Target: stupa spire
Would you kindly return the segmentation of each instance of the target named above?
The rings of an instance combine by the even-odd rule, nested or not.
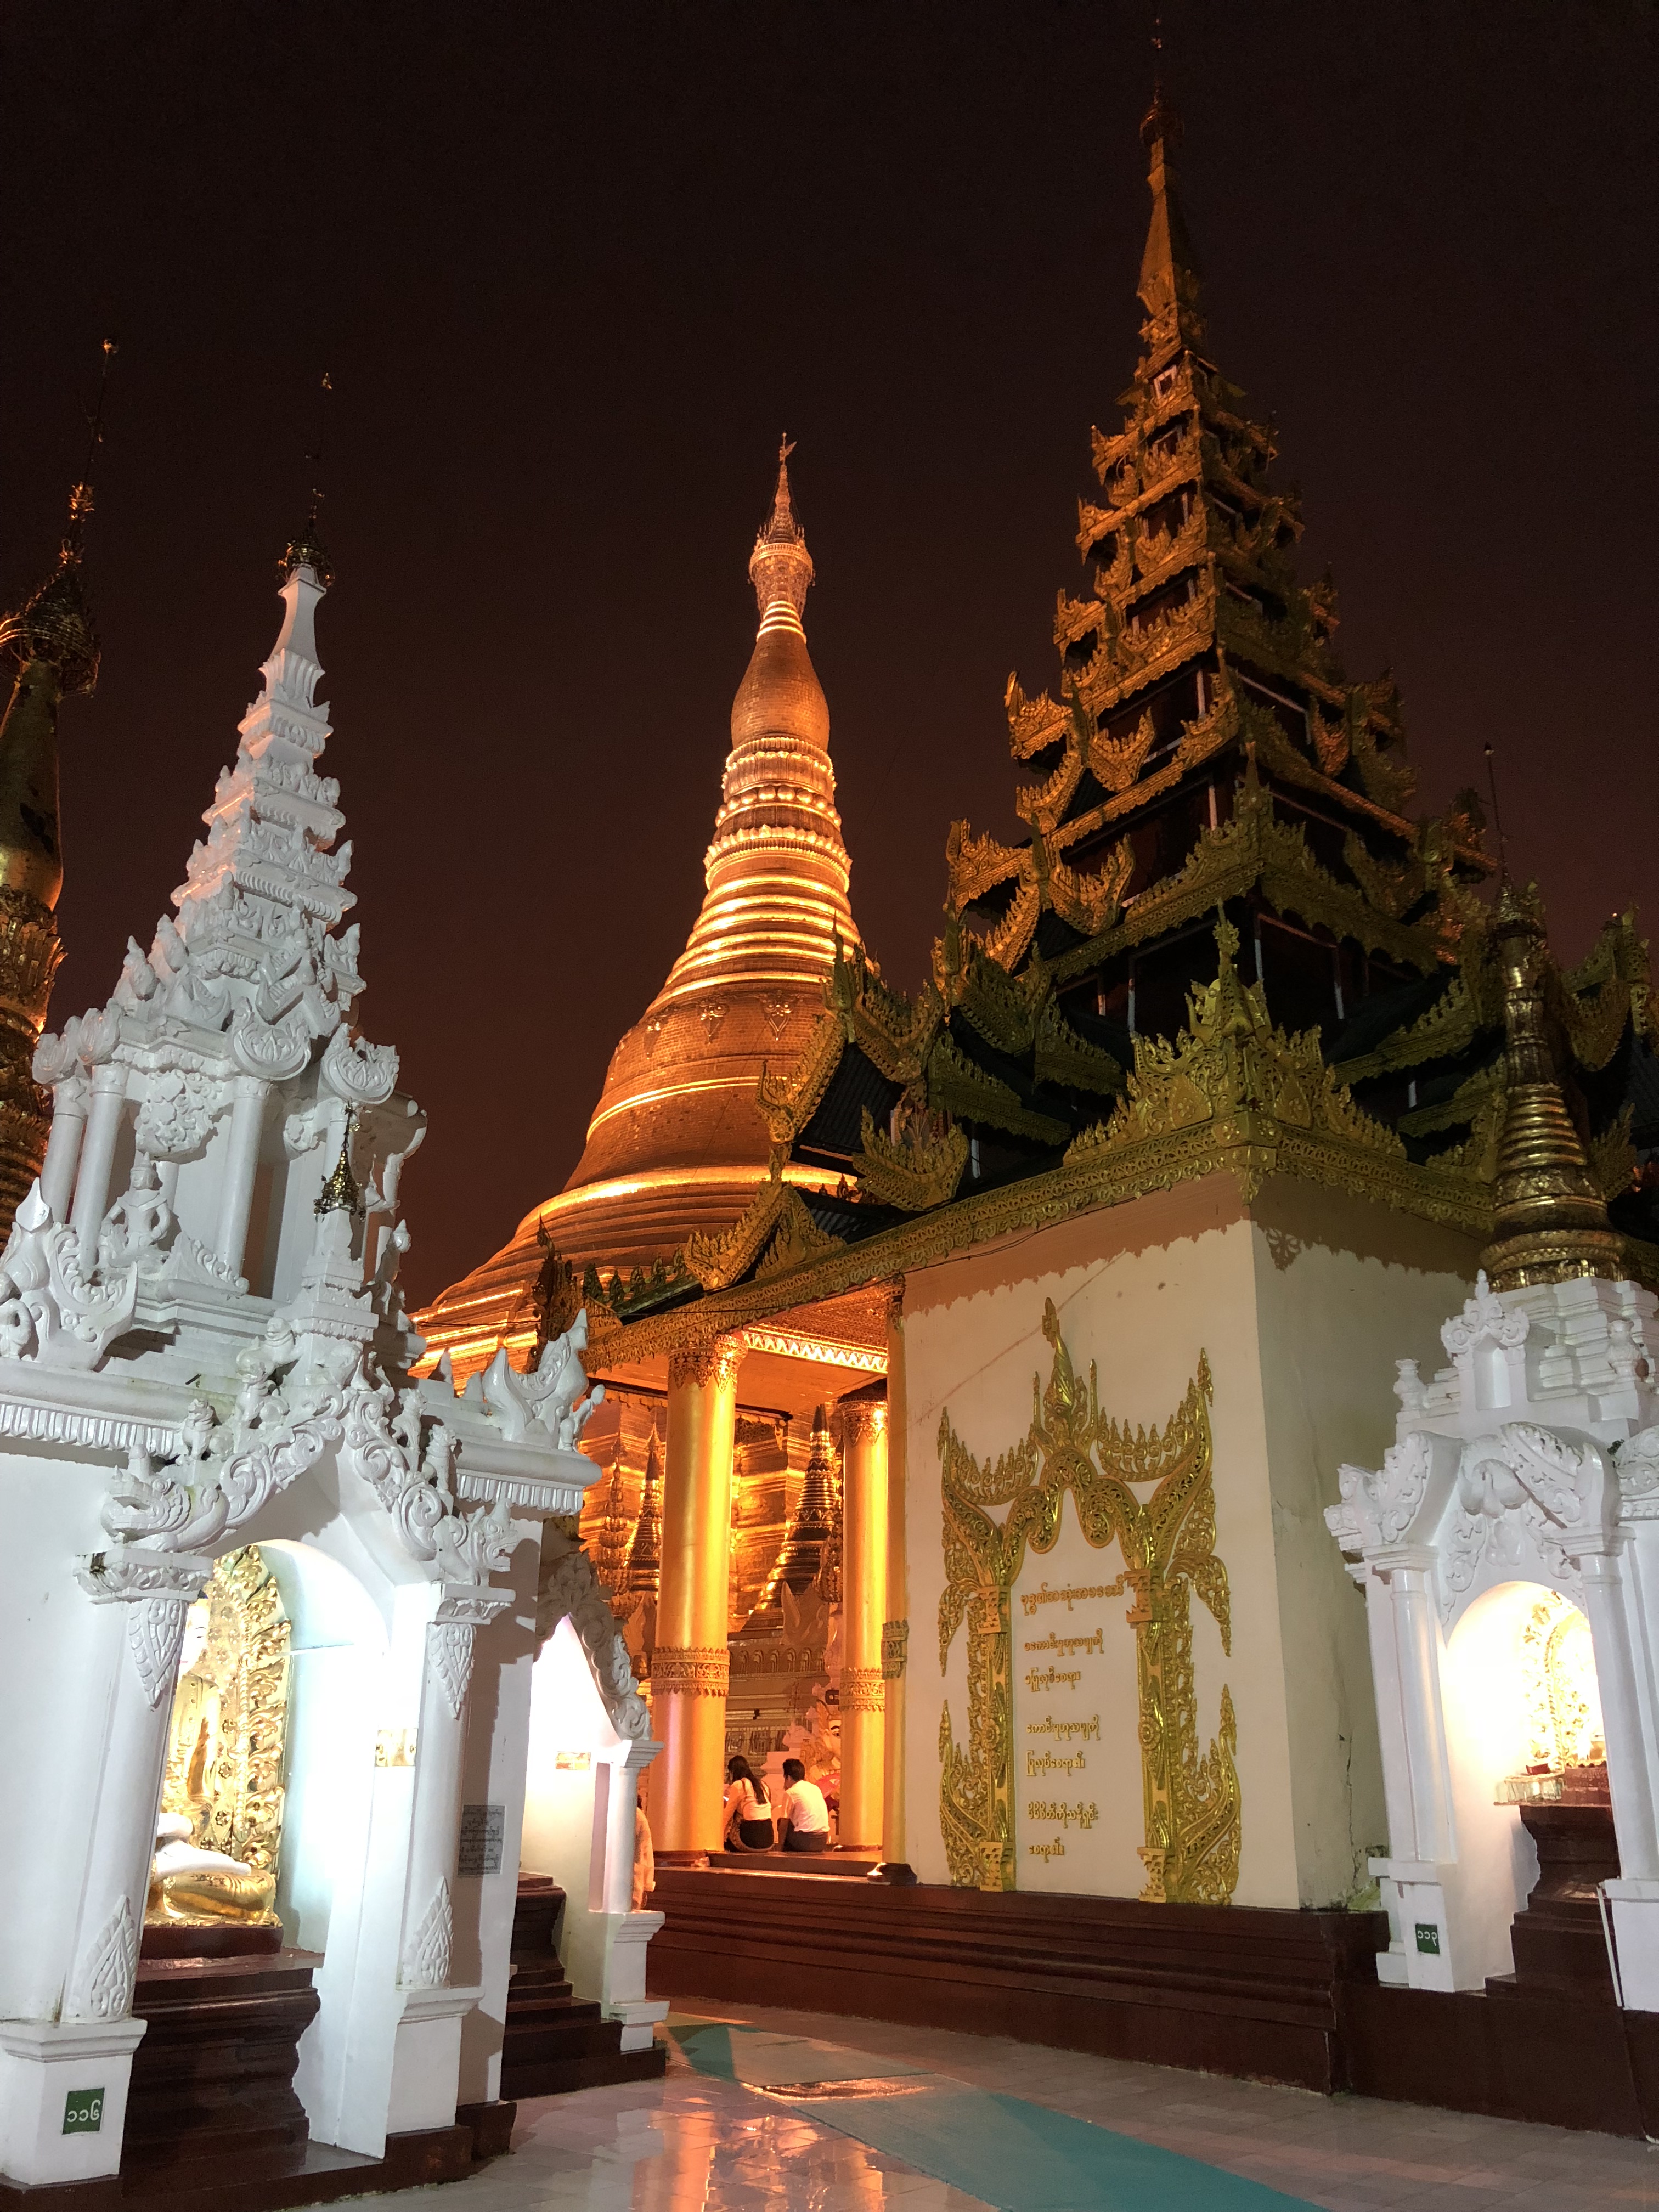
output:
[[[1492,934],[1504,988],[1505,1053],[1504,1118],[1498,1146],[1492,1240],[1480,1259],[1493,1289],[1506,1290],[1589,1275],[1616,1281],[1627,1272],[1619,1237],[1610,1226],[1606,1203],[1590,1173],[1583,1145],[1564,1097],[1549,1035],[1545,987],[1548,962],[1544,926],[1534,892],[1518,892],[1504,880]]]
[[[801,614],[815,574],[790,480],[791,441],[781,441],[769,501],[747,561],[759,616],[751,655],[733,702],[718,811],[704,858],[705,894],[687,940],[659,992],[616,1046],[581,1159],[562,1192],[525,1219],[510,1246],[426,1311],[434,1343],[451,1348],[458,1367],[493,1349],[540,1264],[545,1235],[578,1265],[592,1261],[612,1268],[666,1259],[691,1235],[726,1232],[771,1172],[771,1135],[756,1099],[769,1066],[792,1065],[819,1021],[838,958],[862,951],[849,900],[850,863],[836,807],[829,708],[809,652]]]
[[[771,509],[756,539],[748,569],[760,614],[755,647],[731,712],[731,744],[713,839],[705,855],[707,896],[685,951],[676,963],[662,996],[744,976],[781,983],[817,983],[832,966],[836,939],[848,947],[860,941],[848,901],[850,867],[834,801],[828,706],[807,648],[802,614],[815,572],[787,476],[793,442],[781,441]]]

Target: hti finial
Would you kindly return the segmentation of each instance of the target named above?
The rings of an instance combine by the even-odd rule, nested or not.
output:
[[[796,446],[785,432],[780,438],[777,479],[771,511],[757,538],[749,571],[763,617],[772,605],[787,599],[799,616],[813,577],[813,567],[805,545],[805,534],[794,512],[787,464]]]
[[[112,335],[101,341],[102,362],[96,403],[88,418],[88,446],[82,477],[71,489],[69,501],[69,523],[64,542],[65,556],[79,558],[85,519],[94,512],[94,501],[93,479],[96,460],[103,439],[104,415],[110,365],[119,343]]]
[[[1141,124],[1141,140],[1149,151],[1160,141],[1171,154],[1180,143],[1182,127],[1178,114],[1167,97],[1164,82],[1164,49],[1161,12],[1154,13],[1152,42],[1154,66],[1154,81],[1152,103]]]
[[[319,509],[325,495],[319,481],[325,449],[325,432],[329,396],[332,390],[331,375],[325,368],[320,374],[318,393],[315,434],[313,447],[304,455],[313,474],[307,516],[301,532],[288,544],[278,566],[279,581],[285,584],[300,566],[308,567],[324,591],[332,586],[334,572],[319,536]]]

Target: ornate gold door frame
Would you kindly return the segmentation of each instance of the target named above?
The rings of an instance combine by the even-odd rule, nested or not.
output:
[[[1131,1593],[1127,1620],[1135,1631],[1145,1827],[1143,1901],[1229,1902],[1237,1886],[1242,1832],[1235,1717],[1229,1688],[1221,1689],[1219,1733],[1200,1755],[1189,1601],[1194,1589],[1218,1622],[1224,1653],[1231,1654],[1230,1591],[1225,1567],[1216,1553],[1209,1370],[1205,1353],[1180,1407],[1164,1429],[1131,1431],[1101,1416],[1093,1363],[1085,1395],[1048,1300],[1042,1325],[1054,1357],[1048,1385],[1035,1375],[1030,1430],[994,1464],[981,1466],[955,1434],[946,1410],[939,1425],[945,1584],[939,1608],[941,1670],[959,1627],[968,1623],[969,1747],[956,1745],[947,1703],[940,1717],[941,1824],[952,1884],[994,1890],[1016,1887],[1011,1596],[1028,1547],[1047,1554],[1058,1539],[1063,1497],[1071,1491],[1085,1540],[1097,1548],[1118,1542],[1126,1565],[1112,1591]],[[1144,1502],[1131,1486],[1157,1485]],[[1009,1507],[1000,1526],[986,1509]]]

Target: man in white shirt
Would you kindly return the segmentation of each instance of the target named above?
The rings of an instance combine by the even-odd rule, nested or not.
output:
[[[793,1759],[784,1761],[782,1771],[787,1787],[781,1810],[781,1849],[789,1852],[823,1852],[830,1847],[830,1814],[822,1790],[806,1778],[803,1762]]]

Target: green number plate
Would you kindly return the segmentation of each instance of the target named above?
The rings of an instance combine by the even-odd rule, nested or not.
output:
[[[1415,1926],[1416,1948],[1420,1954],[1440,1955],[1440,1931],[1437,1923],[1417,1923]]]
[[[63,2128],[63,2134],[100,2131],[105,2090],[101,2087],[70,2092],[66,2100]]]

